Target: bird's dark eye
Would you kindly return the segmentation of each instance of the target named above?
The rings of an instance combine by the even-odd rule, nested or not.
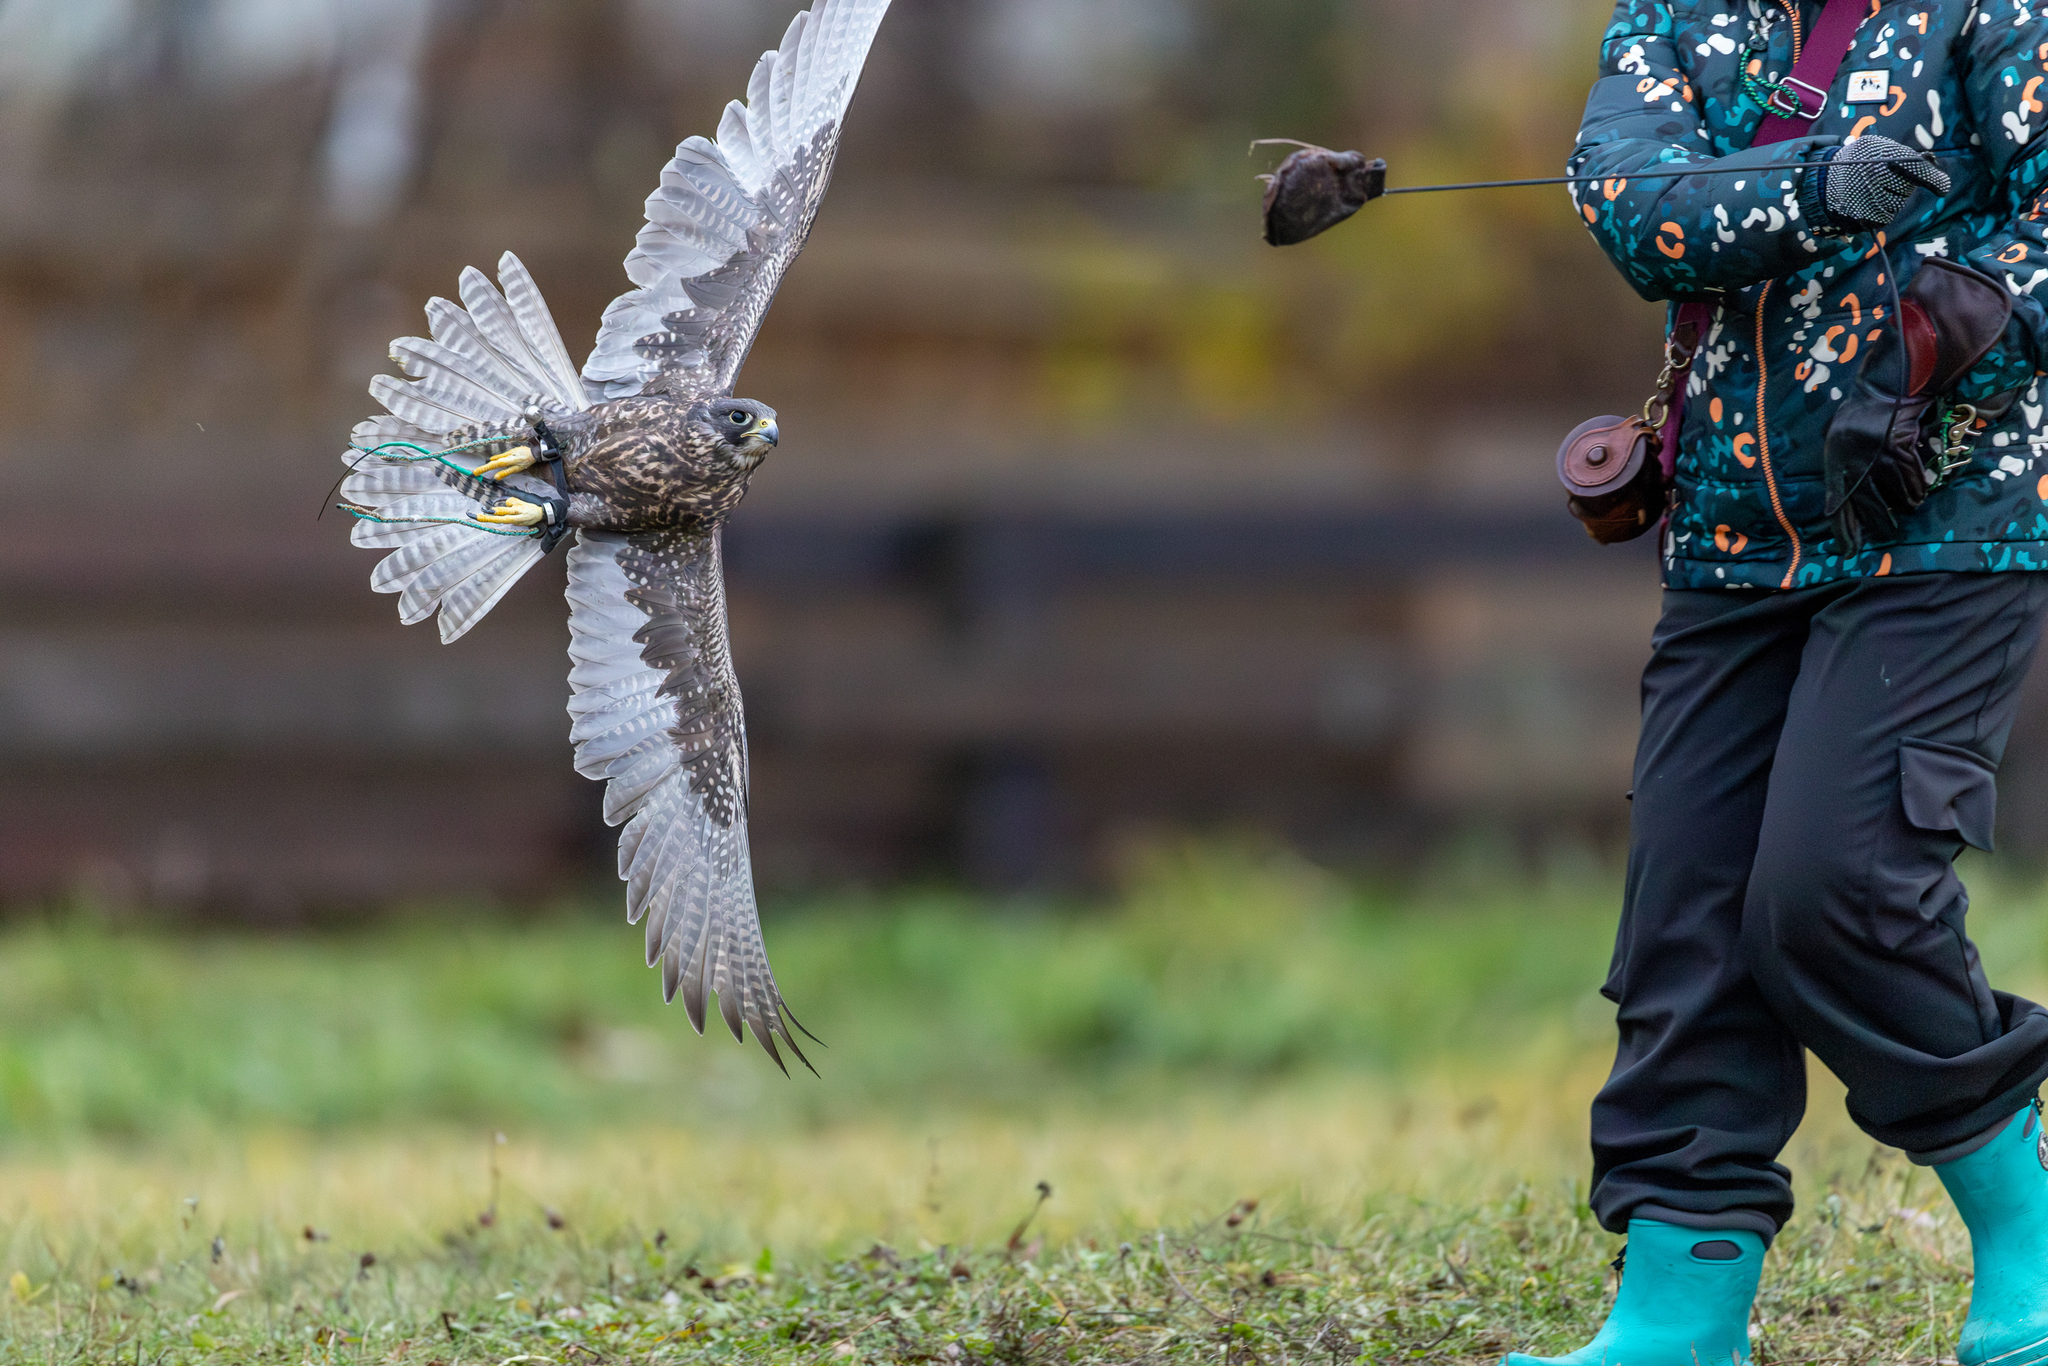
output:
[[[729,421],[737,425],[742,424],[748,421],[750,415],[742,410],[733,410],[729,415]]]

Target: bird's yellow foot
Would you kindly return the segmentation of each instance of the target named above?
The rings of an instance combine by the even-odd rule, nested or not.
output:
[[[477,468],[475,472],[480,477],[502,480],[507,475],[526,471],[538,462],[529,446],[521,445],[502,452],[492,457]]]
[[[491,509],[472,514],[474,520],[488,525],[507,526],[539,527],[545,519],[545,513],[542,507],[522,499],[508,498]]]

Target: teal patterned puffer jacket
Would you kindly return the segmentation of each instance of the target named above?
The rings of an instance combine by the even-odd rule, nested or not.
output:
[[[1818,0],[1619,0],[1571,166],[1601,183],[1574,187],[1574,204],[1608,256],[1644,298],[1716,305],[1690,380],[1677,466],[1677,500],[1663,546],[1665,583],[1672,588],[1801,587],[1848,577],[1919,572],[2048,569],[2048,450],[2039,368],[2048,350],[2048,0],[1873,0],[1811,137],[1752,149],[1771,84],[1783,80],[1822,9]],[[1828,422],[1876,329],[1890,326],[1894,297],[1927,257],[1939,257],[1976,269],[2011,290],[2016,306],[2004,338],[1956,390],[1957,403],[2018,391],[2005,416],[1978,426],[1967,464],[1949,473],[1895,539],[1850,552],[1832,539],[1824,509],[1822,449]],[[1954,182],[1946,197],[1921,191],[1886,235],[1822,236],[1806,162],[1820,148],[1869,132],[1932,151]],[[1738,156],[1758,174],[1641,180],[1657,162]]]

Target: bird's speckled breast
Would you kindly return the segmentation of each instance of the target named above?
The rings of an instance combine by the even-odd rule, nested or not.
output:
[[[721,522],[745,496],[748,475],[718,458],[718,438],[688,420],[691,405],[663,394],[618,400],[592,408],[586,427],[573,435],[565,469],[572,496],[572,516],[578,526],[619,531],[702,530]]]

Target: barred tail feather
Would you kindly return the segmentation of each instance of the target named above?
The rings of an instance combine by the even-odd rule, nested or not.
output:
[[[392,550],[372,575],[373,590],[398,594],[401,620],[410,625],[437,613],[444,643],[467,633],[542,556],[538,538],[472,522],[471,515],[504,491],[546,491],[547,485],[527,475],[491,482],[472,473],[490,454],[529,437],[522,413],[531,403],[556,413],[586,410],[591,404],[538,289],[519,260],[507,252],[498,265],[504,294],[477,270],[465,271],[459,292],[467,308],[436,298],[426,309],[432,338],[403,337],[392,344],[392,359],[405,376],[375,376],[369,391],[388,411],[354,429],[341,494],[361,517],[352,538],[356,545]]]
[[[460,637],[495,606],[524,574],[544,557],[537,539],[509,542],[513,550],[494,557],[442,596],[440,628],[444,644]]]
[[[464,528],[455,528],[464,538],[462,542],[420,569],[402,589],[399,604],[401,620],[408,624],[423,620],[438,608],[444,595],[491,563],[504,561],[516,553],[522,540],[487,533],[475,534]]]

